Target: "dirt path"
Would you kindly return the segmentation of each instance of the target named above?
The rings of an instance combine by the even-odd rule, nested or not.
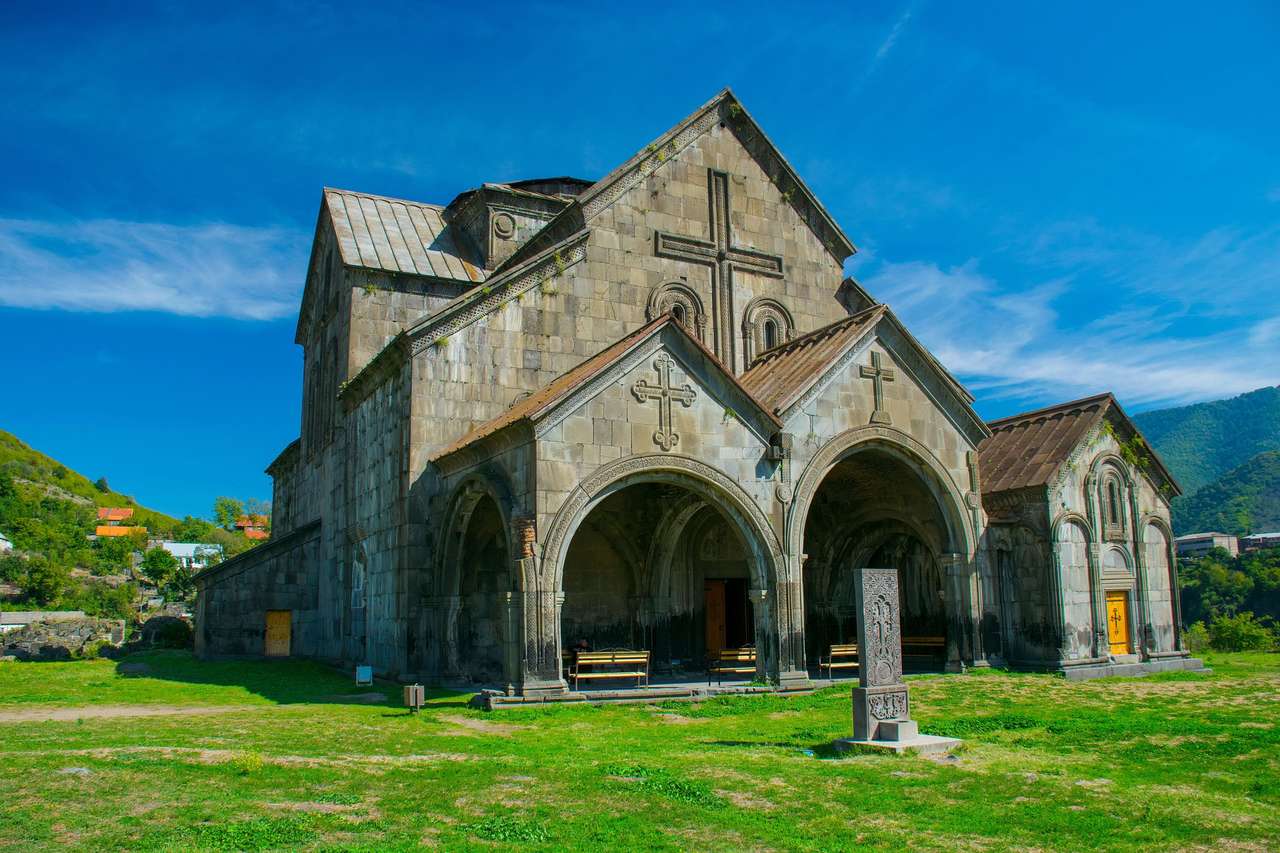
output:
[[[0,710],[0,723],[42,721],[74,721],[79,719],[116,718],[131,718],[178,715],[183,716],[208,715],[268,710],[279,706],[263,705],[190,706],[140,704],[136,705],[102,705],[78,707],[40,707]]]

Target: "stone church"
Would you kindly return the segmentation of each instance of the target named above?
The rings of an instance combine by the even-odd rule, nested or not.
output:
[[[831,647],[856,637],[852,569],[870,565],[900,572],[904,653],[918,664],[951,670],[996,664],[1092,675],[1192,666],[1182,650],[1168,502],[1178,487],[1109,394],[987,424],[972,409],[973,397],[885,306],[841,273],[855,246],[734,95],[726,89],[597,182],[564,177],[484,184],[442,206],[333,189],[323,190],[295,339],[305,352],[301,433],[267,468],[274,481],[272,541],[198,576],[197,652],[203,656],[296,655],[373,668],[383,676],[488,685],[517,698],[566,693],[564,662],[571,649],[648,650],[654,678],[700,678],[709,657],[725,649],[750,649],[755,678],[785,690],[810,684]]]

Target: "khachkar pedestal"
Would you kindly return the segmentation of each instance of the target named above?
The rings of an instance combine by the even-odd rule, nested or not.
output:
[[[870,746],[899,751],[910,749],[922,752],[946,751],[958,744],[959,740],[919,734],[915,721],[911,720],[908,689],[902,677],[901,629],[897,569],[857,569],[856,595],[859,618],[859,686],[852,689],[854,738],[836,741],[836,747]]]

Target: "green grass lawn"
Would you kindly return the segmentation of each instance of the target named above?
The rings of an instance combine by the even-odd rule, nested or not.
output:
[[[487,714],[467,708],[465,696],[433,694],[429,709],[411,717],[399,706],[399,687],[358,688],[328,669],[300,662],[200,664],[184,653],[157,651],[126,660],[47,664],[0,663],[0,848],[171,849],[401,849],[433,844],[448,849],[927,849],[1143,849],[1272,850],[1280,840],[1280,656],[1213,656],[1214,672],[1071,684],[1050,676],[992,673],[910,678],[914,714],[925,732],[965,737],[965,745],[949,759],[879,754],[834,758],[824,745],[852,730],[847,686],[800,697],[731,697],[693,705],[540,708]]]

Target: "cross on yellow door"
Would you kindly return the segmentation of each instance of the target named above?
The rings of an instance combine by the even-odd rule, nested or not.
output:
[[[1111,655],[1124,655],[1130,653],[1129,634],[1129,606],[1127,593],[1123,591],[1115,591],[1106,593],[1108,633]]]

